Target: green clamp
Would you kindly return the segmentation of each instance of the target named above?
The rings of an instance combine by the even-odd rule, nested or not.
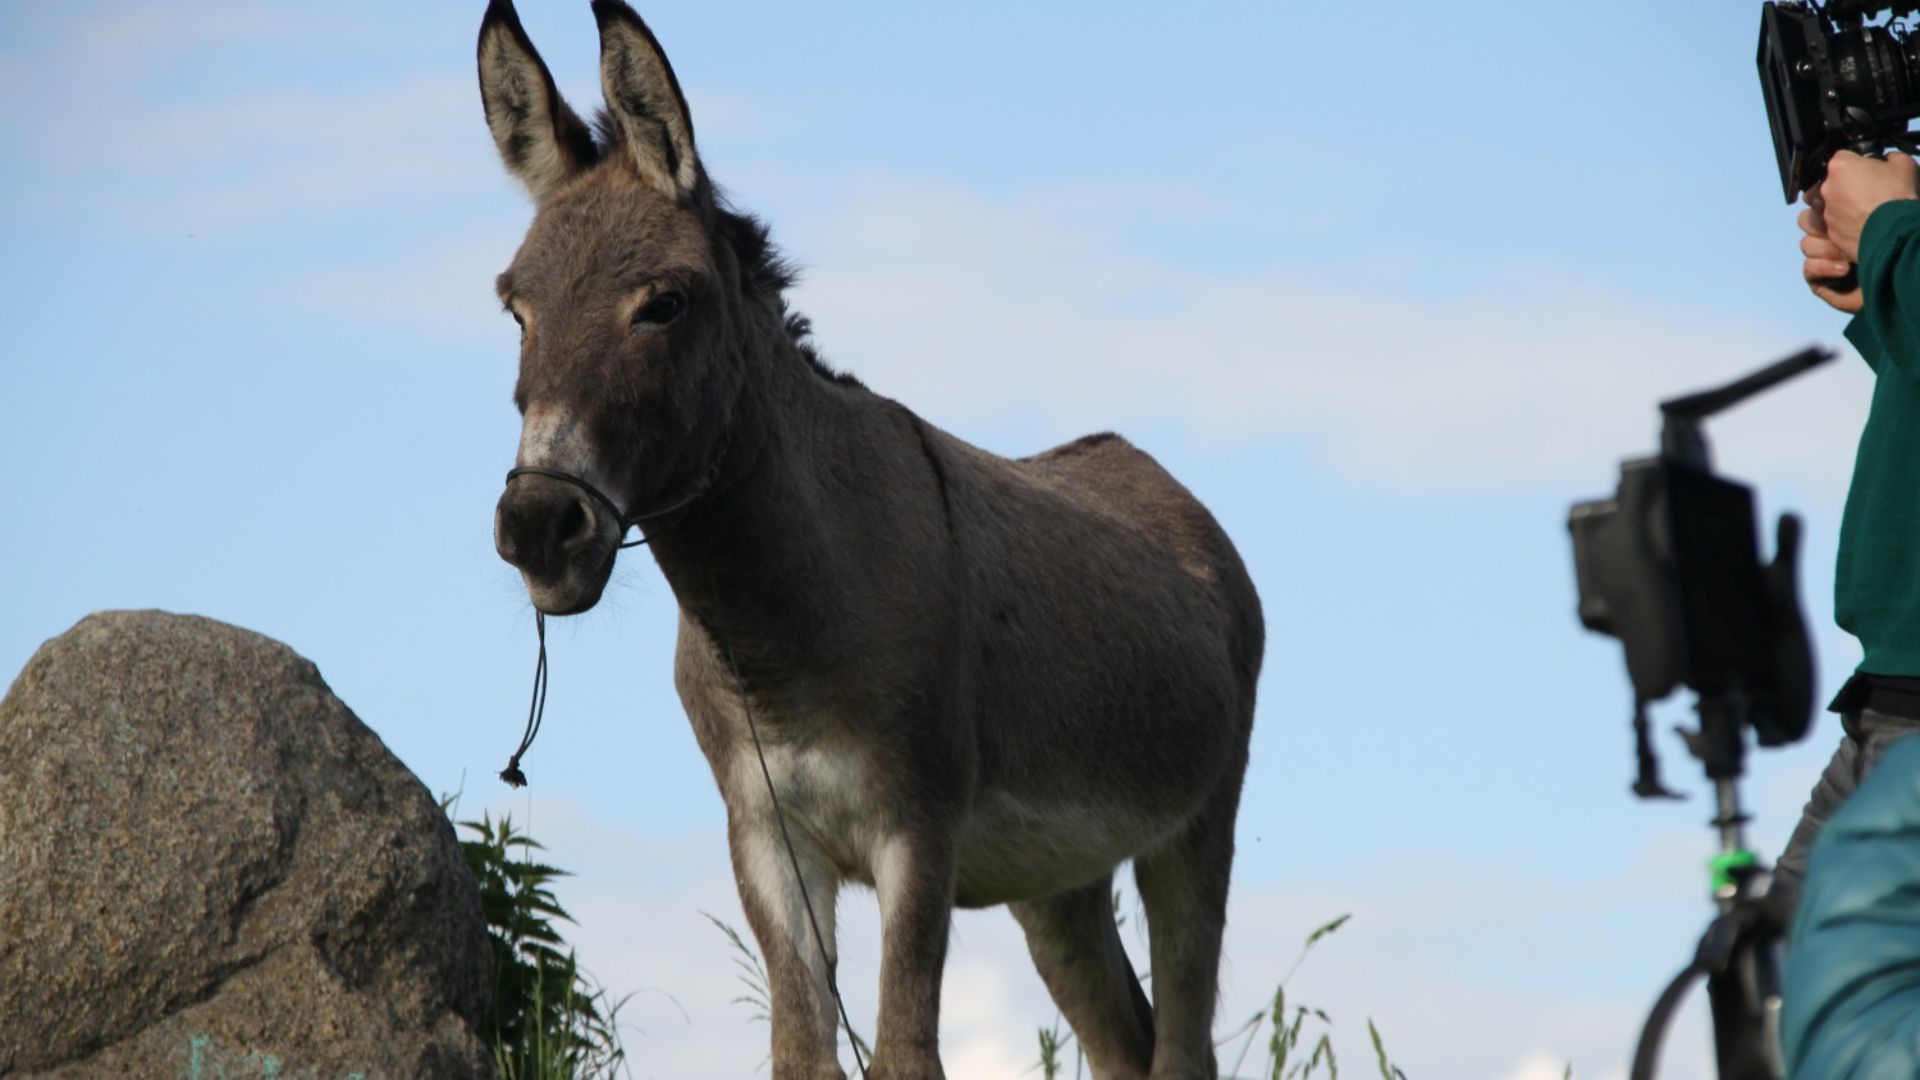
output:
[[[1754,852],[1746,849],[1737,849],[1732,851],[1721,852],[1709,860],[1710,879],[1713,891],[1717,894],[1734,886],[1737,871],[1749,870],[1758,865],[1758,859]]]

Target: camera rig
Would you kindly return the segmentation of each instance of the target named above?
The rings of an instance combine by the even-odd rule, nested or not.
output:
[[[1810,348],[1722,387],[1661,403],[1664,422],[1658,455],[1624,462],[1616,496],[1574,505],[1570,515],[1580,620],[1587,628],[1621,640],[1635,697],[1634,718],[1638,772],[1632,791],[1643,798],[1674,798],[1659,781],[1646,707],[1684,685],[1698,694],[1699,726],[1681,734],[1714,785],[1720,849],[1709,865],[1717,913],[1689,965],[1665,989],[1644,1026],[1631,1073],[1632,1080],[1651,1080],[1665,1032],[1687,989],[1700,977],[1706,978],[1721,1077],[1774,1079],[1782,1075],[1778,1035],[1778,958],[1783,918],[1763,894],[1769,870],[1746,846],[1738,789],[1749,727],[1761,746],[1782,746],[1806,735],[1812,716],[1815,667],[1796,588],[1799,520],[1790,514],[1780,518],[1773,561],[1759,561],[1753,491],[1714,473],[1701,424],[1706,418],[1833,358],[1831,351]]]
[[[1797,594],[1798,519],[1786,514],[1780,521],[1775,559],[1764,567],[1758,559],[1753,493],[1749,487],[1714,474],[1702,423],[1707,418],[1833,357],[1830,351],[1812,347],[1726,386],[1665,401],[1660,406],[1664,421],[1659,455],[1624,462],[1616,496],[1574,505],[1570,516],[1581,622],[1590,630],[1620,638],[1634,690],[1639,771],[1633,790],[1643,798],[1667,797],[1646,729],[1645,707],[1685,685],[1700,695],[1702,713],[1734,704],[1763,747],[1789,744],[1805,735],[1812,712],[1813,660]],[[1738,776],[1736,762],[1707,761],[1710,779]]]
[[[1907,123],[1920,114],[1920,49],[1902,19],[1920,11],[1920,3],[1876,3],[1869,0],[1829,0],[1825,3],[1784,0],[1764,3],[1757,62],[1785,198],[1789,204],[1822,179],[1832,154],[1846,148],[1870,157],[1894,148],[1915,154]],[[1870,22],[1885,13],[1885,22]]]

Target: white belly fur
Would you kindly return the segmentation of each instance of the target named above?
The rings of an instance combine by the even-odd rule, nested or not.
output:
[[[1024,802],[1003,792],[988,792],[972,807],[960,830],[955,901],[962,907],[977,907],[1054,894],[1092,881],[1126,859],[1150,847],[1180,824],[1107,805]],[[873,886],[888,825],[867,760],[857,752],[816,742],[806,746],[768,746],[765,760],[794,843],[813,849],[831,863],[841,879]],[[782,844],[759,762],[750,745],[729,766],[732,801],[743,825],[758,835],[756,848]]]

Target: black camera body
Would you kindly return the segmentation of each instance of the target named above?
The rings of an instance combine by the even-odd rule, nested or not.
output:
[[[1900,19],[1920,10],[1920,3],[1890,4],[1859,0],[1828,0],[1826,4],[1782,0],[1764,3],[1757,62],[1786,202],[1822,180],[1833,153],[1846,148],[1868,156],[1894,149],[1915,153],[1907,123],[1920,114],[1920,49]],[[1867,19],[1888,13],[1887,21],[1874,25]]]
[[[1659,783],[1645,728],[1644,707],[1684,686],[1699,694],[1703,710],[1726,711],[1736,729],[1750,726],[1761,746],[1780,746],[1803,738],[1812,722],[1814,679],[1812,652],[1797,594],[1798,521],[1789,514],[1780,520],[1774,560],[1764,565],[1759,555],[1754,497],[1750,487],[1714,474],[1701,424],[1706,417],[1833,357],[1829,351],[1809,349],[1724,387],[1663,402],[1663,441],[1658,455],[1624,462],[1615,496],[1576,504],[1569,515],[1581,622],[1586,628],[1621,640],[1635,697],[1641,768],[1634,790],[1646,798],[1668,794]],[[1704,756],[1710,776],[1737,764],[1737,753],[1728,767],[1717,763],[1727,755]]]

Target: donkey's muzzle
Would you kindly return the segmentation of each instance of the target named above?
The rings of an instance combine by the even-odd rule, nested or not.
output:
[[[579,558],[596,550],[602,524],[598,518],[604,512],[584,493],[573,486],[541,475],[522,475],[511,478],[496,507],[495,540],[497,553],[506,561],[534,578],[553,580],[561,578]]]

